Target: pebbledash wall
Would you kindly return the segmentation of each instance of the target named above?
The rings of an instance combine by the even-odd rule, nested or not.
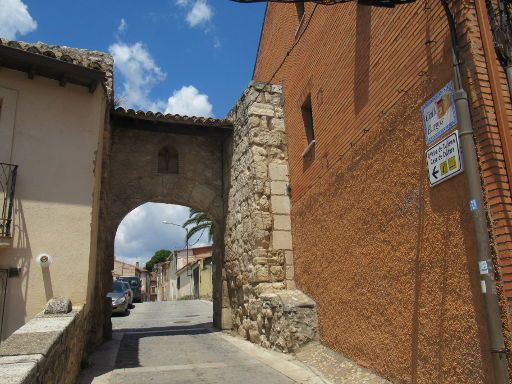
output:
[[[428,1],[386,9],[369,8],[350,3],[327,6],[305,3],[305,17],[301,21],[294,4],[268,4],[253,79],[283,86],[292,197],[291,214],[296,285],[317,302],[320,337],[325,344],[396,382],[488,383],[490,376],[489,348],[464,177],[459,175],[431,189],[428,183],[420,106],[452,79],[451,56],[447,24],[440,3]],[[485,34],[488,23],[482,1],[450,2],[456,16],[464,66],[463,79],[471,100],[473,121],[477,134],[479,156],[493,242],[490,246],[497,255],[505,286],[508,290],[510,194],[506,162],[511,108],[502,69],[492,75],[490,67],[496,68],[496,59],[485,43]],[[303,156],[307,143],[300,107],[311,96],[316,143],[308,155]],[[500,110],[498,101],[508,107]]]
[[[1,340],[5,339],[41,311],[48,300],[56,296],[65,296],[71,299],[73,305],[85,306],[82,316],[88,316],[88,295],[92,290],[93,280],[89,280],[89,269],[95,267],[96,257],[94,240],[97,228],[100,166],[94,162],[102,156],[102,137],[107,107],[107,94],[101,85],[91,94],[88,88],[71,84],[60,86],[58,81],[36,75],[32,80],[24,72],[3,68],[0,72],[0,162],[18,165],[17,179],[11,239],[0,238],[0,269],[19,268],[19,276],[13,276],[8,279]],[[0,44],[10,44],[17,49],[31,51],[26,55],[32,55],[36,52],[45,52],[46,56],[52,54],[56,62],[65,54],[67,62],[94,63],[98,62],[111,68],[112,60],[109,55],[96,52],[38,44],[14,43],[0,40]],[[36,263],[35,256],[47,252],[53,259],[49,268],[43,269]]]

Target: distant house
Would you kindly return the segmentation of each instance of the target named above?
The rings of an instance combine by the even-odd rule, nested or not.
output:
[[[140,267],[139,263],[137,261],[135,265],[127,263],[118,259],[114,259],[114,268],[112,272],[113,280],[121,276],[134,276],[138,277],[141,283],[141,287],[142,301],[149,301],[150,299],[149,286],[150,288],[150,277],[149,272],[145,269]]]
[[[171,301],[183,299],[199,299],[197,298],[211,299],[213,286],[212,282],[213,272],[212,246],[203,246],[194,248],[177,250],[172,253],[167,261],[156,264],[154,268],[157,276],[157,301]]]
[[[140,277],[141,283],[142,300],[145,301],[150,301],[150,272],[145,269],[141,269]]]
[[[139,266],[139,265],[138,261],[135,265],[127,263],[121,260],[115,258],[114,263],[114,268],[112,272],[113,278],[116,278],[122,276],[135,276],[140,277],[141,275],[142,270]]]
[[[149,301],[153,301],[151,302],[157,301],[157,276],[156,272],[150,272],[149,275],[149,281],[150,279],[149,288]]]
[[[169,301],[170,293],[170,278],[169,269],[170,261],[164,261],[154,265],[154,272],[156,273],[157,289],[157,301]]]
[[[212,299],[212,279],[213,273],[212,269],[213,265],[211,255],[200,258],[191,260],[188,264],[184,266],[176,272],[176,277],[177,299],[200,299],[198,298],[208,299]]]

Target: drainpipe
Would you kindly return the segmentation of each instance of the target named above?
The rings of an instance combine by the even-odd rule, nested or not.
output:
[[[495,23],[489,14],[490,8],[487,0],[475,0],[475,6],[480,32],[483,50],[488,71],[489,81],[493,99],[501,145],[503,149],[503,155],[505,164],[505,168],[508,180],[512,180],[512,161],[511,157],[512,151],[512,143],[508,128],[508,122],[506,114],[506,100],[502,91],[498,64],[495,56],[502,56],[496,46],[493,40],[493,30],[496,30],[492,25]],[[505,71],[507,78],[509,90],[512,92],[512,66],[506,66]]]
[[[508,364],[504,340],[499,302],[496,290],[496,285],[494,273],[494,268],[490,253],[489,246],[490,241],[488,231],[486,214],[483,204],[483,198],[479,166],[477,156],[468,98],[461,81],[460,68],[460,62],[457,39],[455,21],[448,4],[447,0],[441,0],[449,26],[452,46],[455,93],[455,106],[459,123],[459,134],[469,198],[469,206],[472,216],[477,253],[477,259],[479,266],[481,287],[485,304],[493,370],[493,384],[509,384],[508,373]]]
[[[508,84],[509,92],[509,93],[512,99],[512,64],[509,64],[505,69]]]

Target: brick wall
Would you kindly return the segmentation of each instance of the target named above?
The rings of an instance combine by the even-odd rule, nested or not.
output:
[[[299,288],[311,295],[318,305],[322,342],[398,382],[485,382],[489,376],[489,357],[482,299],[478,284],[478,274],[464,179],[462,174],[434,188],[429,187],[425,169],[423,132],[419,107],[451,79],[451,52],[446,20],[439,2],[421,1],[391,10],[362,7],[350,2],[329,7],[306,3],[306,16],[300,25],[293,5],[273,4],[268,5],[253,79],[283,85],[292,195],[292,225],[296,282]],[[471,100],[473,120],[477,134],[484,189],[492,222],[494,244],[502,266],[508,265],[510,195],[503,144],[507,137],[497,129],[511,118],[502,70],[498,69],[498,85],[506,106],[500,121],[486,61],[494,60],[484,50],[474,0],[454,4],[464,66],[463,79]],[[311,95],[316,145],[306,157],[301,156],[307,144],[300,108],[307,95]]]

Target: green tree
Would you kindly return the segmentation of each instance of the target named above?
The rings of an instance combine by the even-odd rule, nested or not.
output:
[[[210,217],[205,213],[190,207],[189,215],[189,219],[182,225],[185,228],[189,226],[193,226],[189,229],[188,229],[186,238],[188,242],[192,236],[197,233],[207,230],[209,231],[209,241],[212,241],[214,229],[215,229],[214,224]]]
[[[170,257],[171,251],[169,250],[168,250],[163,249],[156,251],[154,255],[152,257],[146,264],[146,269],[151,272],[153,269],[154,264],[156,264],[165,261]]]

